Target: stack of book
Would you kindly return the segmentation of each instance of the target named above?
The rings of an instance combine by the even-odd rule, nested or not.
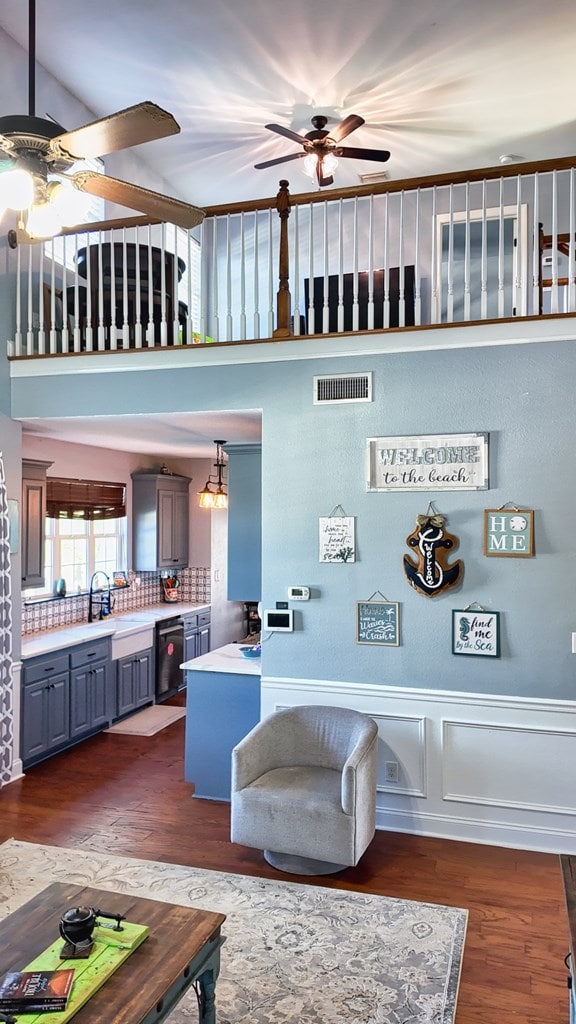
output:
[[[58,1012],[66,1009],[74,977],[74,968],[54,970],[28,970],[8,973],[0,981],[0,1012],[15,1014],[46,1012]]]

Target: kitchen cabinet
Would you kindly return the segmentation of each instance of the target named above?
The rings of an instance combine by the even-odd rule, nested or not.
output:
[[[154,700],[153,651],[150,649],[119,659],[116,663],[117,697],[116,716],[119,718]]]
[[[176,475],[141,472],[132,474],[133,570],[138,571],[155,571],[159,569],[184,568],[188,566],[189,532],[189,478]]]
[[[209,609],[205,611],[183,616],[182,619],[184,627],[184,649],[183,658],[185,662],[189,661],[197,657],[210,651],[210,631],[211,613]]]
[[[237,445],[231,444],[223,446],[228,455],[228,586],[227,595],[229,600],[246,602],[251,601],[258,602],[261,598],[261,445]]]
[[[79,739],[109,725],[114,713],[114,697],[110,655],[110,639],[106,637],[92,642],[71,647],[24,661],[22,682],[21,746],[23,766],[27,767],[74,743]]]
[[[22,588],[40,587],[44,585],[44,558],[46,502],[46,473],[52,462],[33,460],[25,460],[22,465],[21,533],[21,568]]]
[[[22,760],[25,767],[43,758],[57,749],[65,746],[70,740],[70,713],[69,660],[66,654],[58,654],[32,659],[24,665],[22,694],[21,741]]]
[[[112,669],[110,657],[110,642],[107,638],[73,648],[70,653],[70,738],[74,739],[110,724],[114,710],[114,695]]]

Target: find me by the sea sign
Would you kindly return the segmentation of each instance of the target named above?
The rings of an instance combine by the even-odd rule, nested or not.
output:
[[[452,654],[494,657],[499,657],[500,653],[499,620],[499,612],[478,611],[469,609],[453,610],[452,617]]]
[[[366,601],[357,603],[356,643],[389,646],[399,646],[400,642],[399,627],[399,603],[384,601]]]
[[[471,434],[383,437],[367,439],[367,491],[447,491],[488,489],[488,433],[475,433]]]

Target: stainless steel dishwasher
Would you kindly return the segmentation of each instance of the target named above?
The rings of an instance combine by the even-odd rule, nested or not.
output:
[[[155,696],[156,702],[160,702],[168,697],[177,693],[184,685],[184,674],[180,667],[183,662],[184,628],[181,617],[172,617],[172,618],[159,621],[156,625],[156,677]]]

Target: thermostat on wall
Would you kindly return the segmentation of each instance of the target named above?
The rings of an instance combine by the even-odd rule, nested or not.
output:
[[[288,594],[289,600],[295,601],[298,600],[309,600],[310,596],[310,591],[309,587],[303,586],[290,586],[288,589]]]
[[[293,610],[264,610],[263,615],[262,627],[263,631],[293,631]]]

